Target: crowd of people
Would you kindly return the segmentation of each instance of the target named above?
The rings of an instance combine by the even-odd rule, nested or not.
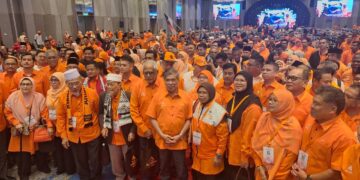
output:
[[[81,180],[100,180],[102,168],[109,163],[116,179],[189,179],[200,180],[223,179],[255,179],[260,180],[285,179],[317,180],[338,179],[352,180],[360,178],[360,125],[360,31],[356,29],[322,29],[299,27],[288,29],[275,29],[266,26],[256,27],[244,26],[239,28],[183,31],[170,35],[164,29],[154,35],[151,31],[135,32],[89,31],[85,33],[79,32],[73,36],[65,32],[63,39],[56,40],[51,36],[44,36],[39,30],[32,40],[23,32],[13,46],[0,45],[0,158],[0,179],[10,179],[7,173],[9,167],[16,166],[20,180],[27,180],[31,174],[31,166],[35,165],[40,172],[50,173],[50,164],[55,165],[57,174],[78,174]]]

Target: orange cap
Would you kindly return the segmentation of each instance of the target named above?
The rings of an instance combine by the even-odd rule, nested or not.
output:
[[[170,52],[165,52],[164,59],[166,61],[171,62],[175,62],[176,61],[176,57],[174,53]]]
[[[109,56],[107,52],[103,51],[102,50],[99,54],[99,58],[103,60],[104,61],[108,61],[110,57]]]
[[[206,66],[207,64],[206,59],[205,61],[205,57],[201,56],[194,56],[194,64],[203,67],[201,66]]]

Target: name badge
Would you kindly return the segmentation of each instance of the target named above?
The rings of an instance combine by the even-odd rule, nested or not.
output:
[[[49,119],[52,120],[56,120],[57,119],[56,110],[54,109],[49,109]]]
[[[308,158],[308,154],[305,152],[301,150],[300,149],[297,161],[298,164],[302,170],[305,170],[307,167]]]
[[[77,120],[77,118],[76,117],[72,117],[71,120],[71,124],[72,128],[76,128]]]
[[[117,133],[120,132],[120,128],[119,119],[118,121],[114,121],[113,124],[113,131]]]
[[[194,131],[193,134],[192,138],[193,136],[192,140],[193,138],[193,143],[196,145],[200,145],[201,143],[201,133],[199,132]]]
[[[263,148],[263,161],[268,164],[273,164],[274,162],[274,148],[265,146]]]
[[[266,112],[268,110],[266,109],[268,108],[264,107],[262,108],[263,112]]]
[[[229,132],[233,132],[231,131],[232,129],[232,119],[231,118],[227,118],[227,123]]]

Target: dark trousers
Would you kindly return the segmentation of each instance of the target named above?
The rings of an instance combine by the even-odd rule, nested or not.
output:
[[[155,142],[153,138],[147,139],[149,138],[138,137],[139,141],[139,150],[140,148],[139,155],[140,169],[141,179],[144,180],[149,180],[156,179],[157,176],[159,172],[159,150],[155,144]],[[154,166],[150,167],[149,166],[149,159],[151,156],[155,159],[153,160],[158,162],[154,162]]]
[[[101,179],[101,168],[99,156],[100,142],[98,138],[86,143],[74,143],[70,142],[70,146],[74,156],[77,172],[79,175],[81,180],[96,180]]]
[[[20,178],[20,180],[24,179],[25,180],[30,176],[31,172],[31,154],[28,152],[17,152],[16,155],[16,162],[18,169],[18,174]]]
[[[187,180],[188,177],[187,170],[185,162],[185,156],[186,150],[168,150],[164,149],[166,150],[159,150],[160,164],[160,179],[163,180],[167,180],[171,179],[172,174],[170,173],[172,172],[171,165],[173,164],[175,168],[176,172],[176,179],[181,180]]]
[[[47,170],[45,169],[49,169],[49,153],[45,152],[37,151],[35,154],[36,165],[37,169],[44,172],[45,171]]]
[[[55,137],[54,142],[56,148],[55,149],[54,156],[57,167],[57,171],[60,172],[65,172],[68,174],[74,174],[76,171],[75,167],[76,168],[73,155],[71,150],[71,146],[69,149],[65,149],[62,145],[62,139],[58,137]]]
[[[6,129],[0,132],[0,179],[6,179],[7,173],[7,147],[8,149],[7,140],[7,134]]]
[[[229,165],[228,162],[227,158],[225,161],[225,168],[224,175],[223,179],[234,180],[255,180],[255,169],[254,167],[245,169],[246,168],[241,168],[238,166]]]
[[[215,180],[220,179],[220,176],[218,175],[206,175],[199,172],[195,170],[192,170],[192,179],[195,180]]]

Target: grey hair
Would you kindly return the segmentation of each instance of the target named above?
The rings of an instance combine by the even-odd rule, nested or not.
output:
[[[154,60],[145,60],[143,64],[143,67],[147,66],[151,66],[153,69],[157,71],[158,70],[158,66],[156,61]]]

